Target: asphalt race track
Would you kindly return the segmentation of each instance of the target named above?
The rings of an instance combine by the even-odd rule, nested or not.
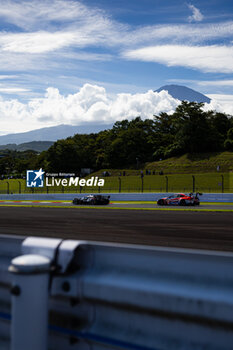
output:
[[[75,239],[137,244],[192,248],[199,249],[206,249],[226,251],[233,251],[233,212],[207,211],[173,210],[142,210],[139,208],[135,210],[130,209],[124,210],[116,208],[112,211],[110,207],[92,208],[81,208],[76,206],[71,208],[36,207],[10,206],[0,206],[0,234],[12,234],[16,235],[70,238]]]
[[[112,202],[106,206],[97,206],[98,209],[106,208],[109,209],[131,209],[152,210],[150,209],[157,210],[192,210],[217,211],[215,210],[224,211],[233,211],[233,203],[204,203],[199,206],[191,207],[193,206],[159,206],[154,202],[138,202],[134,201],[130,202],[125,202]],[[58,200],[56,201],[50,200],[44,201],[46,200],[0,200],[0,206],[11,206],[48,207],[81,208],[86,208],[87,206],[78,205],[74,206],[71,201]],[[89,207],[93,209],[93,206]]]

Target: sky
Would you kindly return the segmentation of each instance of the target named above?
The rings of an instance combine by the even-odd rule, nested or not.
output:
[[[172,98],[167,92],[155,93],[155,90],[164,85],[172,84],[185,85],[209,96],[213,100],[203,108],[233,114],[233,3],[228,0],[195,1],[167,0],[97,0],[32,0],[28,1],[0,0],[0,134],[15,133],[60,124],[111,123],[117,120],[139,116],[149,119],[163,111],[171,114],[180,102]]]

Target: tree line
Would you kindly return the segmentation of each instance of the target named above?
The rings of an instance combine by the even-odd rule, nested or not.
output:
[[[154,116],[154,118],[143,120],[139,117],[137,117],[131,121],[127,120],[117,121],[111,129],[91,134],[77,134],[72,137],[59,140],[52,145],[48,150],[38,154],[32,151],[19,152],[15,151],[7,151],[5,155],[0,158],[0,170],[1,174],[11,171],[23,172],[27,169],[37,169],[41,167],[47,171],[57,172],[62,171],[79,173],[81,168],[90,168],[94,170],[106,168],[123,168],[130,167],[134,168],[140,164],[147,162],[159,160],[188,153],[217,152],[226,150],[233,151],[233,117],[225,114],[214,111],[204,111],[202,103],[189,102],[183,101],[176,109],[174,113],[170,114],[164,112]]]

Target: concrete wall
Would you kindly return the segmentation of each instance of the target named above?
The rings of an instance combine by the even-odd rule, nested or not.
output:
[[[65,193],[59,193],[57,194],[9,194],[11,195],[3,194],[0,195],[0,200],[71,200],[76,197],[82,197],[89,194]],[[162,197],[165,197],[169,195],[169,193],[107,193],[103,195],[110,195],[111,201],[155,201]],[[233,193],[205,193],[200,198],[202,202],[233,202]]]

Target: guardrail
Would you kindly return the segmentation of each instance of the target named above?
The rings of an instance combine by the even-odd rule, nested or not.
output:
[[[80,198],[87,195],[90,195],[90,193],[76,194],[78,193],[71,193],[67,194],[67,193],[62,194],[57,193],[55,194],[18,194],[4,195],[0,194],[0,200],[68,200],[72,201],[75,197]],[[173,193],[166,193],[161,193],[102,193],[102,195],[110,196],[110,200],[113,201],[156,201],[160,198],[166,197]],[[233,202],[233,193],[204,193],[200,198],[200,202]],[[99,194],[94,192],[91,194]]]
[[[158,248],[68,240],[28,237],[30,238],[0,236],[0,349],[9,349],[16,350],[75,349],[135,349],[139,350],[204,349],[232,350],[233,337],[233,254],[179,249]]]

